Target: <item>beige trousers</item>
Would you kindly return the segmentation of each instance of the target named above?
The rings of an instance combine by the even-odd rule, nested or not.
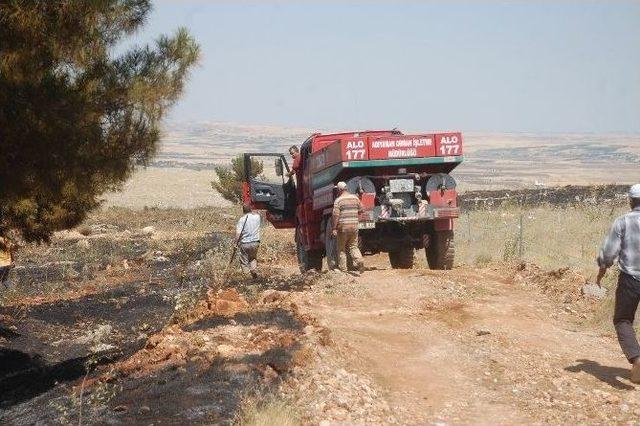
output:
[[[259,247],[259,241],[254,243],[241,243],[239,247],[241,268],[243,272],[257,272],[257,254]]]
[[[353,229],[351,230],[339,230],[337,237],[338,267],[342,271],[347,271],[347,252],[350,254],[353,260],[354,264],[359,265],[362,261],[362,255],[358,247],[358,229]]]

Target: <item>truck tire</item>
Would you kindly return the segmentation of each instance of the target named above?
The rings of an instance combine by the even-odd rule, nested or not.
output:
[[[299,236],[299,227],[296,231],[296,246],[297,256],[299,264],[300,270],[303,273],[308,271],[314,269],[321,273],[322,270],[322,260],[323,258],[321,250],[305,250],[305,249]]]
[[[391,266],[394,269],[409,269],[413,268],[414,262],[414,251],[413,247],[409,247],[391,251],[388,253]]]
[[[332,235],[332,231],[333,227],[331,219],[328,219],[325,228],[325,254],[327,262],[327,266],[329,270],[333,270],[338,268],[338,261],[337,240]]]
[[[453,266],[455,254],[454,237],[454,232],[450,230],[448,231],[438,231],[434,232],[430,235],[428,247],[425,248],[427,262],[430,268],[434,270],[451,270]]]

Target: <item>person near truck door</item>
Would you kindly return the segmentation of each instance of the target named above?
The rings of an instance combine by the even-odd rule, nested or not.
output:
[[[332,217],[333,230],[331,235],[337,239],[338,263],[338,267],[342,272],[347,272],[347,251],[351,256],[354,263],[358,268],[361,273],[364,269],[364,265],[361,253],[358,246],[358,226],[359,222],[358,217],[363,209],[359,197],[350,193],[345,182],[340,182],[337,184],[338,196],[334,202]]]
[[[296,186],[296,195],[298,200],[303,200],[302,184],[303,178],[302,180],[301,155],[299,149],[296,145],[292,145],[289,149],[289,153],[293,161],[291,170],[289,171],[288,175],[290,178],[295,176]]]
[[[292,177],[298,173],[300,169],[300,162],[301,158],[300,154],[299,149],[296,145],[292,145],[289,149],[288,151],[293,161],[292,165],[292,169],[289,172],[287,176]]]
[[[599,286],[608,268],[612,266],[617,257],[620,270],[615,297],[615,307],[613,320],[619,343],[625,356],[632,365],[630,380],[635,383],[640,383],[640,349],[633,325],[635,315],[640,299],[640,183],[631,187],[629,191],[629,199],[631,211],[615,220],[608,235],[604,241],[597,260],[600,269],[596,281]]]
[[[260,243],[260,234],[261,218],[259,214],[253,212],[249,205],[243,204],[243,215],[238,221],[236,227],[236,240],[238,244],[240,255],[240,260],[242,271],[245,272],[249,271],[253,278],[257,278],[257,255]]]
[[[13,247],[9,239],[5,237],[0,237],[0,282],[5,286],[7,286],[9,274],[10,270],[14,267],[13,251]]]

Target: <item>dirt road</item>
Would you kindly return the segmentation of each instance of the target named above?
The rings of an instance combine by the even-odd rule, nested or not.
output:
[[[600,334],[581,324],[584,316],[571,307],[544,294],[525,280],[513,280],[506,271],[476,270],[464,268],[444,272],[419,269],[401,271],[386,269],[386,258],[373,258],[369,263],[378,269],[345,281],[340,286],[305,297],[308,309],[331,330],[338,351],[343,355],[347,369],[372,379],[387,400],[398,422],[405,424],[463,424],[600,423],[607,422],[624,423],[640,416],[640,401],[634,386],[626,379],[628,366],[612,336]]]
[[[283,261],[266,270],[263,279],[253,281],[240,277],[229,283],[231,300],[218,295],[200,302],[196,317],[176,323],[173,304],[187,288],[168,273],[156,281],[133,281],[54,300],[3,307],[0,314],[16,326],[1,328],[0,351],[0,423],[18,425],[80,421],[81,407],[86,424],[130,424],[134,423],[181,424],[233,423],[248,393],[265,399],[280,398],[296,409],[303,424],[555,424],[633,424],[640,416],[640,397],[627,379],[628,365],[622,357],[609,324],[593,324],[594,313],[601,302],[582,298],[579,291],[585,279],[567,269],[547,273],[531,266],[496,265],[481,269],[461,267],[451,271],[431,271],[420,266],[410,270],[390,270],[385,256],[367,258],[370,268],[360,278],[333,272],[300,276],[291,261]],[[88,371],[84,368],[89,358],[100,364]]]

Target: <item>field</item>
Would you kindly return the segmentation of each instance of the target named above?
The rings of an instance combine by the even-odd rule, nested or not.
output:
[[[456,239],[458,253],[455,271],[428,271],[422,250],[412,271],[391,270],[384,255],[367,258],[369,270],[361,277],[330,273],[299,275],[291,232],[266,227],[260,254],[262,277],[254,281],[240,274],[236,264],[226,273],[234,222],[239,213],[235,208],[159,209],[103,208],[77,229],[57,234],[51,246],[25,246],[20,252],[10,288],[2,292],[0,348],[0,419],[5,424],[62,423],[153,423],[317,424],[323,421],[416,424],[458,421],[472,417],[479,422],[562,424],[577,417],[584,424],[623,423],[640,413],[640,404],[626,375],[610,323],[611,296],[602,301],[581,296],[581,287],[594,272],[594,255],[611,219],[626,209],[622,203],[607,209],[590,206],[486,209],[466,212],[458,223]],[[606,286],[614,285],[614,272],[607,275]],[[465,353],[472,350],[474,363]],[[469,392],[453,392],[464,386]]]
[[[462,192],[473,190],[534,188],[536,183],[548,186],[579,185],[626,184],[640,180],[640,135],[551,134],[547,135],[519,134],[465,134],[466,160],[454,173]],[[329,132],[337,129],[305,129],[209,122],[198,123],[168,124],[165,130],[159,155],[146,170],[139,170],[121,193],[109,194],[105,197],[105,205],[141,208],[145,206],[177,207],[217,206],[224,203],[211,188],[210,181],[215,179],[214,165],[228,164],[230,157],[249,151],[286,153],[288,147],[294,144],[299,145],[313,132]]]
[[[237,261],[230,265],[235,221],[241,213],[212,190],[213,167],[244,151],[284,151],[305,138],[311,130],[218,123],[197,123],[167,128],[159,157],[146,169],[139,170],[121,192],[107,195],[103,206],[75,229],[55,234],[51,245],[26,245],[19,250],[9,286],[0,292],[0,423],[15,425],[48,424],[213,424],[263,425],[278,424],[630,424],[640,416],[640,402],[610,325],[616,272],[610,270],[604,281],[609,293],[602,299],[583,294],[583,286],[594,279],[597,249],[612,220],[627,209],[623,186],[547,187],[553,184],[609,184],[639,181],[640,138],[636,136],[549,135],[466,135],[467,160],[456,172],[462,194],[463,212],[456,225],[456,263],[453,271],[430,271],[426,266],[424,250],[416,251],[417,265],[411,270],[392,270],[385,255],[366,257],[367,269],[360,277],[333,271],[299,273],[292,231],[264,226],[260,254],[260,276],[253,280],[239,272]]]

